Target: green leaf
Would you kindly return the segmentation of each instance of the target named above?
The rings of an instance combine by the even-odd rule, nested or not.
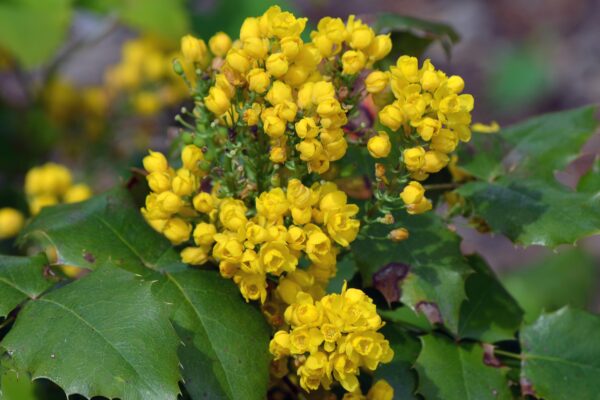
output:
[[[179,256],[168,241],[149,227],[132,201],[128,192],[124,189],[115,189],[80,203],[60,205],[43,209],[23,230],[20,237],[21,242],[32,239],[37,239],[55,246],[58,254],[58,263],[72,265],[93,270],[110,260],[112,264],[136,273],[145,274],[152,270],[180,270],[186,267],[179,260]]]
[[[270,357],[268,350],[270,331],[261,314],[256,308],[248,304],[244,304],[237,288],[231,281],[223,279],[216,271],[189,270],[184,272],[168,273],[153,289],[155,295],[163,301],[171,305],[171,317],[175,328],[183,344],[178,350],[185,386],[193,399],[207,398],[260,400],[265,398],[269,379],[268,368]]]
[[[164,305],[153,297],[151,290],[151,283],[123,270],[107,266],[91,273],[82,279],[28,303],[19,315],[13,328],[0,344],[19,372],[30,372],[33,379],[48,378],[63,388],[67,394],[81,394],[89,398],[100,395],[110,398],[150,400],[175,399],[179,392],[178,383],[180,378],[177,354],[178,339],[164,312]]]
[[[534,324],[524,327],[521,333],[521,343],[523,354],[521,378],[531,385],[536,397],[548,400],[577,399],[597,399],[600,392],[600,347],[597,339],[600,335],[600,317],[582,311],[568,308],[564,308],[554,313],[542,315]]]
[[[485,365],[483,361],[484,351],[481,345],[475,343],[465,344],[458,344],[441,335],[429,334],[421,337],[422,345],[422,350],[416,362],[416,367],[419,377],[419,385],[418,392],[428,399],[461,400],[469,399],[478,400],[492,399],[512,399],[504,369]]]
[[[503,177],[494,182],[470,182],[458,189],[458,193],[470,200],[476,214],[484,219],[494,231],[503,233],[514,242],[525,246],[534,244],[552,247],[562,244],[573,244],[582,238],[600,233],[600,197],[590,196],[588,194],[578,193],[557,183],[547,182],[532,179],[526,180],[514,177]]]
[[[577,188],[578,192],[583,192],[596,193],[600,192],[600,158],[597,158],[593,165],[592,169],[582,176],[578,183]]]
[[[394,357],[390,363],[379,365],[374,374],[374,381],[381,379],[385,379],[394,389],[394,399],[401,400],[418,399],[415,394],[416,386],[416,375],[412,368],[419,354],[421,347],[419,340],[396,325],[390,324],[383,327],[381,331],[389,342],[394,352]]]
[[[592,299],[597,285],[598,271],[594,259],[579,249],[570,249],[556,254],[551,254],[528,266],[524,266],[503,276],[502,281],[507,289],[525,311],[525,318],[526,322],[532,322],[544,311],[554,311],[566,305],[581,308],[586,307]]]
[[[475,272],[466,280],[466,290],[467,300],[461,305],[458,335],[462,338],[476,339],[485,342],[492,343],[503,340],[513,340],[516,332],[520,326],[523,318],[523,312],[515,300],[502,285],[485,261],[479,257],[471,257],[471,265]]]
[[[377,15],[373,27],[376,32],[381,33],[391,33],[394,46],[392,53],[388,58],[393,64],[400,55],[410,55],[420,57],[423,53],[432,43],[439,42],[449,58],[452,45],[458,42],[460,38],[457,32],[451,26],[441,23],[424,20],[417,18],[390,13],[382,13]]]
[[[344,283],[345,282],[349,282],[354,276],[358,272],[358,268],[356,262],[352,253],[348,253],[343,256],[337,263],[337,272],[335,276],[329,281],[327,288],[327,293],[339,293]]]
[[[38,66],[49,59],[55,52],[63,41],[70,23],[72,14],[71,5],[71,0],[20,0],[18,1],[3,1],[0,5],[0,47],[6,48],[21,64],[27,68]]]
[[[443,323],[453,332],[457,332],[460,306],[465,298],[464,282],[471,270],[460,250],[460,238],[446,227],[438,215],[431,213],[411,216],[406,215],[399,223],[411,233],[408,239],[397,243],[384,238],[393,226],[379,224],[371,225],[366,233],[381,239],[361,238],[352,243],[352,250],[365,284],[372,285],[372,275],[390,263],[403,263],[410,267],[409,273],[401,283],[402,296],[400,300],[418,312],[433,311],[429,315],[435,323],[441,318]]]
[[[0,255],[0,317],[4,317],[17,306],[27,299],[35,299],[41,294],[51,287],[54,284],[44,276],[44,271],[47,261],[45,255],[39,255],[32,257],[28,257],[6,256]]]
[[[406,327],[426,332],[430,331],[434,328],[425,315],[420,313],[418,315],[412,308],[403,306],[404,307],[399,307],[393,310],[389,310],[379,309],[378,312],[382,318],[388,321],[402,325]]]
[[[2,365],[0,365],[0,400],[37,400],[34,394],[34,385],[27,374],[20,374],[13,370],[7,368],[2,371]]]
[[[469,144],[459,147],[460,166],[478,178],[486,180],[490,180],[506,175],[515,178],[534,178],[555,184],[554,173],[562,170],[579,155],[581,147],[594,133],[599,125],[596,118],[597,106],[588,106],[560,112],[546,114],[529,119],[524,122],[503,129],[498,133],[484,135],[476,133]]]

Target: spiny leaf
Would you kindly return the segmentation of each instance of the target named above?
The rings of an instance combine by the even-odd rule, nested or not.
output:
[[[19,239],[22,242],[34,239],[51,244],[56,247],[60,263],[94,270],[110,260],[112,264],[139,274],[146,274],[153,270],[180,270],[186,268],[179,260],[179,256],[170,244],[162,236],[150,229],[131,199],[129,193],[124,189],[117,188],[84,202],[45,208],[30,222],[22,232]]]
[[[269,330],[260,312],[249,304],[244,304],[238,290],[232,282],[224,279],[215,271],[188,270],[183,272],[167,273],[153,290],[157,297],[170,305],[171,318],[174,326],[183,344],[178,350],[185,386],[192,398],[247,399],[264,399],[267,391],[269,356],[268,352]]]
[[[598,399],[600,391],[600,346],[597,339],[600,335],[600,317],[582,311],[569,308],[564,308],[554,313],[541,315],[534,324],[524,327],[521,333],[521,344],[523,353],[522,370],[522,380],[531,385],[532,389],[537,397],[549,400],[576,399]]]
[[[27,304],[20,313],[13,328],[0,344],[19,372],[30,372],[33,379],[48,378],[63,388],[67,394],[81,394],[89,398],[100,395],[110,398],[149,400],[175,399],[179,392],[178,382],[180,378],[176,349],[179,341],[164,311],[164,305],[152,296],[151,283],[121,269],[105,266],[76,282],[61,288]]]
[[[47,278],[44,274],[47,261],[45,255],[39,255],[31,257],[4,256],[0,254],[0,317],[4,317],[17,306],[25,300],[36,298],[53,285],[53,282]]]

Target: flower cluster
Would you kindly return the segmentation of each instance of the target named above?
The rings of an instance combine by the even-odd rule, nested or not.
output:
[[[418,181],[423,181],[432,173],[436,173],[448,165],[450,159],[449,154],[453,152],[460,141],[470,141],[471,112],[475,101],[470,94],[461,94],[464,88],[464,80],[456,75],[448,77],[443,71],[437,70],[429,60],[425,60],[420,69],[417,57],[401,56],[388,72],[374,71],[365,79],[366,90],[384,99],[389,89],[393,95],[393,101],[382,108],[378,113],[379,122],[392,132],[392,139],[387,132],[382,131],[369,139],[368,150],[374,158],[385,158],[390,154],[392,143],[399,140],[397,131],[401,129],[412,145],[403,147],[402,160],[412,180],[400,196],[407,206],[409,213],[419,213],[431,209],[431,202],[424,197],[424,190]]]
[[[219,198],[213,193],[199,191],[200,180],[205,174],[200,167],[203,157],[202,151],[194,145],[187,145],[182,152],[183,167],[174,172],[162,153],[152,152],[144,160],[144,167],[149,173],[147,179],[152,192],[146,197],[146,207],[142,209],[142,213],[151,225],[177,246],[193,240],[193,245],[185,247],[181,253],[182,261],[192,265],[202,265],[212,258],[217,262],[222,276],[234,280],[246,300],[260,300],[264,303],[267,296],[267,274],[276,278],[289,273],[280,292],[283,299],[291,299],[291,292],[299,282],[305,282],[300,273],[294,274],[300,258],[304,255],[312,264],[309,269],[319,282],[326,282],[335,272],[337,245],[347,247],[357,236],[360,222],[353,217],[358,213],[358,206],[347,203],[347,196],[332,183],[316,184],[309,188],[296,179],[290,180],[285,191],[281,188],[275,188],[260,194],[255,203],[255,213],[252,217],[245,203],[239,199],[229,198]],[[308,290],[307,285],[299,285],[304,289]]]
[[[341,294],[329,294],[316,301],[309,294],[299,293],[296,301],[285,310],[285,320],[290,325],[290,330],[278,330],[271,341],[269,348],[276,360],[291,356],[302,365],[297,370],[301,387],[307,391],[316,390],[321,386],[328,390],[334,380],[340,382],[346,391],[353,392],[359,390],[358,376],[360,368],[375,370],[380,363],[390,362],[394,354],[387,341],[381,333],[376,332],[384,325],[371,299],[362,290],[343,287]]]
[[[62,202],[67,203],[73,203],[83,201],[92,196],[92,192],[89,186],[83,183],[77,184],[73,184],[73,179],[70,171],[65,166],[53,163],[48,163],[41,166],[30,169],[26,175],[25,180],[25,193],[27,197],[31,215],[36,215],[44,206],[51,206]]]
[[[173,73],[171,66],[173,59],[177,56],[176,52],[171,50],[155,40],[146,37],[142,37],[126,42],[122,48],[122,58],[119,63],[109,68],[105,74],[105,82],[109,96],[113,100],[123,94],[126,100],[133,108],[138,115],[149,116],[156,114],[163,108],[177,104],[187,95],[187,89],[177,75]]]
[[[318,30],[311,33],[311,42],[305,43],[300,36],[305,29],[306,18],[299,18],[275,6],[270,8],[260,17],[246,19],[241,27],[239,40],[233,41],[222,32],[210,39],[208,49],[204,41],[188,36],[182,39],[183,57],[205,71],[211,82],[206,94],[197,100],[223,124],[256,130],[268,138],[270,161],[276,164],[284,164],[292,154],[307,164],[309,171],[321,174],[328,170],[331,162],[344,156],[348,145],[342,127],[347,124],[347,113],[353,106],[348,99],[348,86],[341,91],[343,76],[349,85],[361,71],[387,55],[392,48],[389,35],[376,36],[371,28],[352,16],[345,23],[339,18],[323,18],[318,25]]]
[[[351,393],[347,393],[343,396],[342,400],[393,400],[394,394],[394,390],[386,380],[380,379],[372,385],[368,392],[367,392],[366,396],[361,393],[360,389],[355,390],[357,391]]]

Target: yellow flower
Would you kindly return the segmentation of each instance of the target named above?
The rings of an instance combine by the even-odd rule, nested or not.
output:
[[[280,39],[290,36],[299,36],[304,30],[307,20],[306,18],[297,18],[292,14],[288,12],[276,12],[269,14],[268,10],[265,14],[270,15],[268,28],[270,33],[271,34]]]
[[[417,123],[417,131],[423,140],[430,141],[433,136],[438,134],[440,130],[442,125],[440,121],[429,117],[425,117]]]
[[[284,53],[274,53],[269,56],[266,61],[266,68],[269,73],[273,76],[277,78],[281,77],[287,73],[289,67],[287,59]]]
[[[251,107],[244,112],[243,117],[244,122],[249,126],[253,126],[257,125],[259,120],[262,109],[261,105],[258,103],[253,103]]]
[[[303,354],[308,352],[312,353],[316,352],[318,347],[323,342],[323,336],[318,328],[311,328],[302,326],[295,329],[290,333],[290,354]]]
[[[226,56],[226,62],[231,68],[239,73],[244,74],[250,69],[251,65],[250,61],[245,51],[241,49],[235,48],[230,49]]]
[[[372,157],[377,158],[384,158],[388,156],[391,150],[391,143],[388,135],[385,131],[380,131],[377,135],[372,137],[368,140],[367,147],[369,152]]]
[[[277,146],[273,146],[272,148],[271,146],[269,158],[273,163],[280,164],[284,163],[286,160],[286,149],[285,147]]]
[[[181,244],[189,239],[192,228],[190,224],[178,217],[176,217],[168,220],[162,231],[166,238],[171,241],[172,244],[177,245]]]
[[[388,236],[392,241],[397,242],[403,241],[409,238],[409,231],[405,228],[398,228],[391,231]]]
[[[374,71],[369,74],[365,80],[365,84],[367,92],[372,93],[378,93],[384,90],[388,84],[389,78],[387,73],[380,71]]]
[[[284,101],[284,102],[276,105],[275,110],[280,118],[288,122],[294,122],[298,108],[296,104],[292,101]]]
[[[85,184],[77,184],[72,186],[68,189],[64,195],[63,200],[66,203],[75,203],[87,200],[93,195],[91,188]]]
[[[266,289],[267,288],[266,277],[262,274],[255,274],[238,271],[233,277],[235,283],[239,286],[241,294],[247,302],[251,300],[260,300],[262,304],[266,299],[267,294]]]
[[[447,165],[448,165],[449,159],[448,155],[444,153],[438,151],[432,150],[434,151],[427,151],[424,156],[424,163],[422,167],[423,171],[429,173],[434,173],[438,172],[442,169]]]
[[[385,379],[380,379],[371,387],[367,394],[367,400],[393,400],[394,396],[394,390]]]
[[[314,119],[310,117],[304,117],[295,124],[296,133],[300,138],[305,139],[310,139],[314,138],[318,135],[319,131],[316,123]]]
[[[201,62],[205,61],[207,50],[205,42],[190,35],[187,35],[181,38],[181,51],[186,61],[191,62]]]
[[[183,163],[183,167],[188,170],[193,171],[198,171],[199,168],[198,163],[204,159],[204,154],[200,148],[195,145],[191,144],[185,146],[182,151],[181,158]]]
[[[418,203],[424,198],[425,190],[419,182],[415,181],[411,181],[403,190],[400,196],[405,204],[409,205]]]
[[[368,55],[371,60],[376,61],[380,60],[387,56],[392,50],[392,42],[389,34],[383,34],[381,35],[377,35],[366,50]]]
[[[280,39],[280,45],[282,53],[284,54],[288,61],[293,61],[300,51],[303,45],[303,42],[301,38],[297,36],[288,36]]]
[[[464,88],[465,83],[463,79],[460,76],[454,75],[450,77],[449,77],[447,82],[446,85],[447,87],[452,93],[457,94],[461,93]]]
[[[270,115],[263,119],[263,128],[265,132],[269,137],[274,138],[278,138],[284,135],[286,129],[286,125],[285,121],[278,117],[273,115]]]
[[[327,231],[331,238],[343,247],[347,247],[357,236],[360,226],[360,222],[353,218],[359,211],[358,206],[352,204],[350,205],[346,205],[338,210],[327,212],[325,214],[325,223],[327,227]]]
[[[258,37],[261,35],[260,31],[259,22],[257,18],[249,17],[244,20],[240,29],[240,40],[244,41],[245,39],[253,37]]]
[[[364,24],[359,20],[355,20],[348,30],[350,34],[349,43],[352,48],[359,49],[366,49],[372,42],[375,36],[373,31],[368,25]]]
[[[290,336],[288,332],[281,330],[275,333],[269,344],[269,349],[270,353],[274,355],[275,361],[290,354]]]
[[[494,120],[491,124],[475,123],[471,126],[471,130],[481,133],[494,133],[499,132],[500,128],[499,124],[495,121]]]
[[[432,137],[431,142],[430,149],[439,151],[445,153],[449,153],[453,152],[458,144],[459,139],[455,132],[449,129],[441,129],[438,134]]]
[[[420,146],[406,149],[403,152],[403,160],[406,166],[409,171],[415,171],[420,170],[423,166],[425,162],[425,149]]]
[[[305,391],[317,390],[321,384],[324,388],[328,389],[331,383],[331,379],[328,370],[329,363],[327,355],[322,352],[317,352],[310,355],[309,356],[304,364],[298,368],[298,374],[300,377],[300,385]]]
[[[210,38],[209,43],[209,47],[212,53],[217,56],[222,57],[228,52],[232,45],[232,41],[230,37],[226,33],[222,32],[218,32]]]
[[[209,94],[204,99],[205,105],[211,112],[217,116],[220,116],[226,112],[231,106],[230,100],[225,91],[219,87],[214,86],[209,89]]]
[[[318,103],[317,109],[317,113],[322,117],[332,116],[337,114],[343,112],[341,105],[337,99],[333,98],[327,98]]]
[[[24,224],[24,218],[23,214],[19,211],[13,208],[6,207],[0,209],[0,240],[10,238],[15,236],[19,233],[22,228]]]
[[[160,211],[166,215],[171,215],[176,213],[180,211],[184,205],[183,201],[178,195],[171,191],[166,191],[157,195],[156,200],[156,206]]]
[[[300,152],[300,158],[305,161],[310,161],[315,159],[320,156],[323,151],[322,144],[318,140],[314,139],[308,139],[302,141],[296,145],[296,149]]]
[[[202,192],[193,197],[193,205],[196,210],[203,213],[208,214],[215,209],[215,201],[213,197],[210,193]]]
[[[301,228],[293,225],[288,228],[286,240],[290,248],[297,251],[303,250],[305,247],[306,239],[306,235],[305,231]],[[308,221],[310,221],[310,213],[309,215]],[[294,220],[295,224],[297,222]]]
[[[415,57],[405,55],[398,58],[396,65],[399,70],[401,74],[408,82],[415,83],[419,81],[419,76],[418,59]]]
[[[265,97],[267,101],[273,105],[281,104],[287,101],[292,101],[292,91],[290,86],[281,81],[275,80],[270,89]]]
[[[213,248],[212,255],[219,261],[224,261],[229,263],[236,264],[240,262],[242,258],[245,249],[238,239],[238,238],[231,234],[216,234],[214,237],[215,241],[217,242]]]
[[[403,110],[395,103],[391,103],[393,104],[386,105],[383,109],[379,111],[378,116],[381,123],[385,126],[389,128],[394,131],[398,130],[404,121],[404,117]]]
[[[213,224],[205,223],[201,222],[196,225],[193,232],[193,236],[195,243],[199,246],[209,246],[213,244],[215,240],[214,237],[217,232],[216,228]]]
[[[180,168],[177,172],[176,176],[172,179],[172,190],[176,195],[181,196],[188,196],[192,194],[197,188],[197,183],[195,178],[191,171],[184,168]]]
[[[48,163],[38,167],[34,167],[27,172],[25,179],[25,191],[28,196],[46,195],[53,196],[59,196],[65,193],[71,185],[72,179],[70,171],[65,167],[61,165],[53,163]]]
[[[239,200],[230,199],[226,199],[221,202],[219,210],[219,219],[221,223],[225,228],[235,232],[244,227],[247,222],[246,212],[247,210],[243,202]]]
[[[261,94],[265,92],[268,88],[270,84],[270,79],[269,74],[260,68],[254,68],[248,72],[246,77],[248,84],[249,89],[257,93]]]
[[[253,38],[248,38],[243,41],[243,49],[247,56],[256,59],[261,60],[267,55],[269,48],[269,41],[265,38],[251,37]]]
[[[366,62],[366,56],[362,51],[358,50],[347,50],[342,56],[343,73],[352,75],[356,74],[362,70],[365,66]]]
[[[285,194],[281,188],[275,188],[269,191],[261,193],[257,199],[256,197],[256,212],[271,221],[279,221],[288,210],[289,206]]]
[[[201,265],[207,262],[209,257],[207,252],[205,248],[199,247],[187,247],[181,251],[181,258],[184,263],[192,265]]]

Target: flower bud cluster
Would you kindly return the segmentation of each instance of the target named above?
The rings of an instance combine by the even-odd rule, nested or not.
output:
[[[328,390],[334,381],[338,381],[348,392],[360,391],[357,377],[362,367],[373,372],[380,363],[390,362],[394,354],[388,342],[378,330],[382,327],[383,323],[371,299],[359,289],[347,289],[344,285],[341,294],[329,294],[316,301],[308,293],[299,293],[295,302],[285,310],[285,319],[290,328],[276,332],[268,347],[276,360],[286,357],[292,357],[301,365],[297,370],[301,387],[307,391],[316,390],[321,386]]]
[[[48,163],[41,166],[35,167],[28,171],[25,178],[25,192],[29,206],[31,215],[37,215],[43,207],[50,206],[60,203],[73,203],[83,201],[92,196],[92,192],[89,186],[85,184],[73,184],[71,172],[65,166],[53,163]]]
[[[423,196],[425,191],[418,181],[423,181],[432,173],[437,173],[449,164],[450,156],[460,141],[467,142],[471,137],[471,114],[474,104],[473,96],[469,94],[461,94],[464,88],[464,80],[459,76],[455,75],[448,77],[443,71],[436,69],[427,58],[419,69],[417,57],[401,56],[388,72],[374,71],[365,80],[366,90],[376,96],[383,97],[391,90],[394,100],[380,109],[378,113],[379,123],[390,130],[391,134],[382,131],[369,139],[368,148],[371,155],[376,158],[386,158],[390,153],[393,143],[397,138],[390,140],[390,135],[404,135],[410,138],[415,146],[402,148],[402,160],[411,178],[414,179],[404,190],[401,197],[407,206],[409,213],[420,213],[431,209],[431,202]],[[402,129],[402,133],[397,132]]]

